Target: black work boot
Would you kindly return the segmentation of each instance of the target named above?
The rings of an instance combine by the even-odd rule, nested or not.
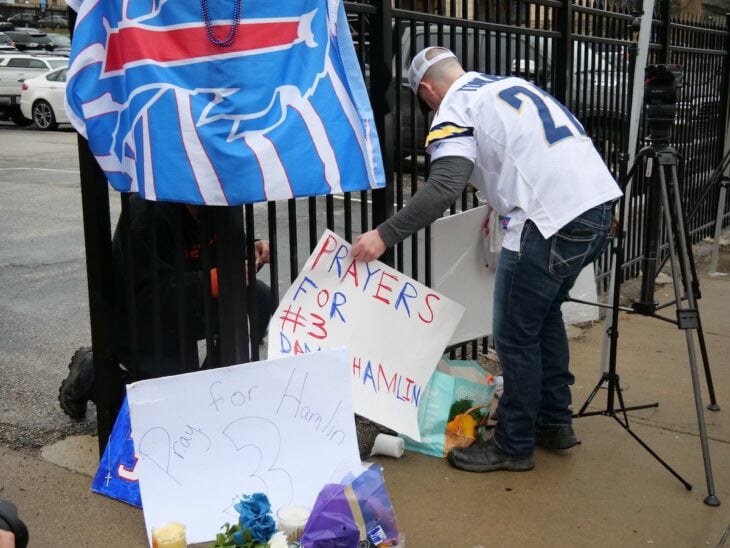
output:
[[[500,470],[517,471],[527,471],[534,468],[534,460],[533,456],[516,457],[503,453],[499,448],[492,437],[488,441],[474,443],[468,447],[452,449],[447,456],[448,462],[454,467],[458,469],[473,472],[488,472]]]
[[[553,450],[566,450],[572,448],[580,443],[577,439],[574,431],[571,425],[537,425],[535,433],[536,439],[536,445]]]
[[[94,379],[93,362],[93,355],[90,347],[81,347],[74,354],[69,365],[69,374],[62,382],[59,388],[58,400],[63,411],[74,420],[80,420],[85,417],[88,401],[93,399],[93,383]]]

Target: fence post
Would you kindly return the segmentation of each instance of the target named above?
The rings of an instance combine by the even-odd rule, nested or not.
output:
[[[370,41],[371,48],[370,65],[370,97],[383,159],[386,187],[372,192],[372,227],[376,226],[391,216],[394,211],[393,164],[393,126],[391,100],[393,85],[393,33],[391,0],[381,0],[376,7],[376,11],[371,20]],[[394,250],[390,249],[380,259],[393,267],[394,261]]]
[[[718,163],[730,149],[730,91],[728,88],[730,85],[730,12],[725,17],[725,28],[726,36],[725,40],[726,48],[722,76],[721,93],[720,97],[721,103],[721,112],[724,117],[724,122],[726,130],[724,139],[718,139],[718,148],[717,159]]]
[[[554,73],[552,94],[559,101],[571,109],[571,105],[572,97],[568,97],[572,87],[572,72],[571,68],[572,48],[572,0],[564,0],[562,7],[557,9],[557,15],[554,20],[554,30],[560,32],[560,36],[556,41],[555,48],[552,61]]]
[[[219,286],[218,311],[220,366],[226,366],[248,362],[250,358],[248,344],[249,339],[248,335],[246,291],[244,283],[245,263],[245,246],[243,212],[242,206],[214,207],[214,223],[216,238],[217,272]]]
[[[108,185],[106,177],[90,151],[87,140],[79,134],[78,141],[80,179],[88,285],[91,338],[94,362],[94,382],[99,450],[101,457],[112,430],[122,401],[123,394],[118,364],[114,355],[113,315],[115,296]]]
[[[662,47],[659,55],[658,62],[660,64],[665,64],[669,62],[670,42],[671,35],[670,30],[670,8],[668,0],[660,0],[660,16],[662,24],[659,36],[659,41]]]

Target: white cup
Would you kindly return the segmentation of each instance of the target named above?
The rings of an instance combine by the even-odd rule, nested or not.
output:
[[[398,458],[402,456],[404,452],[404,440],[399,437],[381,433],[376,436],[371,453],[372,456],[378,454]]]

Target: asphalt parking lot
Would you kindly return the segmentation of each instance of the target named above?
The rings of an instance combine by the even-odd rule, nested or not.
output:
[[[89,344],[90,337],[76,135],[70,128],[52,132],[40,132],[32,128],[19,128],[10,123],[0,121],[0,230],[3,236],[0,242],[0,403],[0,444],[16,449],[33,450],[69,434],[95,431],[95,422],[73,423],[62,413],[56,402],[57,387],[64,375],[70,356],[77,347]]]

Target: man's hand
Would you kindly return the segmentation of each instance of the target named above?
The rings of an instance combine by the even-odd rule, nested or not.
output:
[[[264,264],[268,264],[270,261],[270,248],[269,241],[265,240],[257,240],[254,245],[255,249],[256,265],[257,272]]]
[[[375,229],[358,236],[351,250],[352,255],[357,261],[368,262],[377,259],[384,253],[387,247],[378,231]]]

